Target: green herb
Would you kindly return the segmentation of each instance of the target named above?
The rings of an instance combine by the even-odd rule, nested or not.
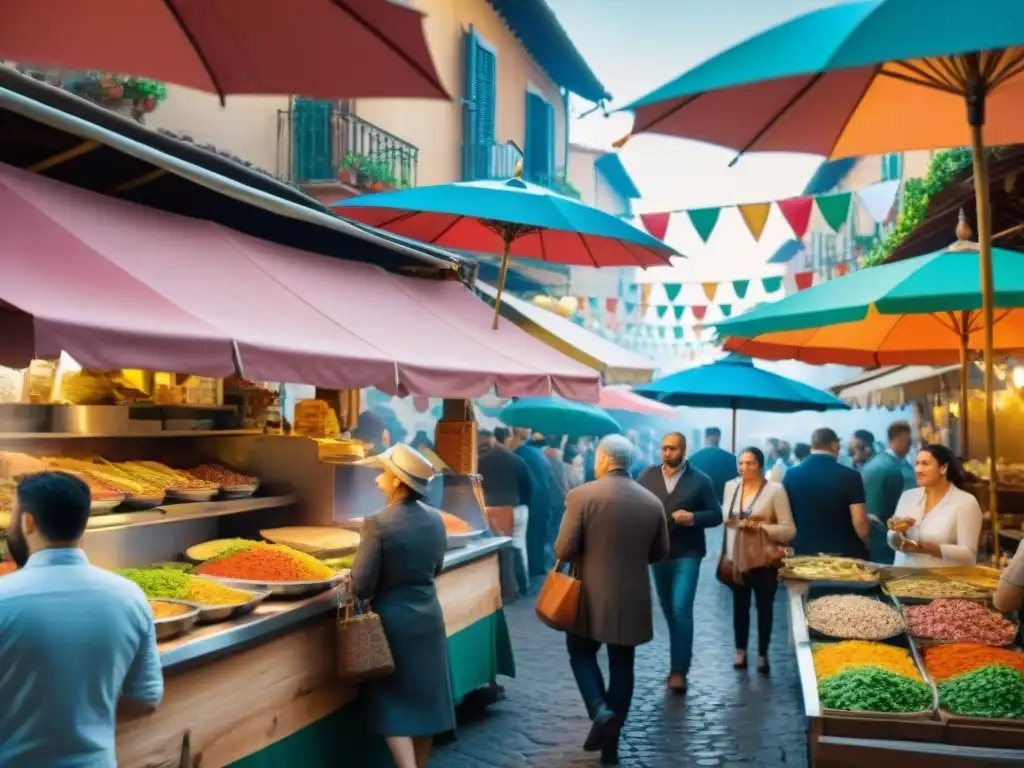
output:
[[[351,569],[355,559],[355,554],[346,556],[331,558],[326,558],[323,560],[324,564],[336,570]]]
[[[819,685],[819,696],[822,707],[829,709],[871,712],[918,712],[932,708],[932,694],[930,688],[923,683],[877,667],[854,667],[821,681]]]
[[[121,576],[130,580],[137,584],[148,598],[186,599],[192,577],[178,570],[160,569],[125,569],[118,572]]]
[[[967,716],[1004,719],[1024,718],[1024,674],[1014,668],[1000,664],[986,666],[949,679],[939,685],[941,706],[956,714]]]
[[[189,563],[177,561],[167,561],[169,562],[155,563],[146,570],[169,570],[180,571],[186,573],[191,573],[194,566]]]

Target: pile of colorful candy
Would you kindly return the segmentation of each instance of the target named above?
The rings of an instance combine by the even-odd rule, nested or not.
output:
[[[928,710],[933,706],[931,690],[924,683],[913,659],[908,651],[899,647],[882,643],[859,641],[820,644],[814,648],[813,657],[821,704],[823,708],[852,711],[904,713]]]
[[[1024,719],[1024,654],[1014,650],[995,648],[976,643],[954,643],[927,648],[924,652],[924,663],[929,674],[938,685],[941,706],[954,714],[965,716],[1006,719]]]
[[[932,639],[945,640],[970,641],[995,646],[1007,645],[1012,642],[1018,630],[1012,622],[989,610],[982,604],[961,599],[939,599],[925,605],[904,608],[908,631],[915,636]]]

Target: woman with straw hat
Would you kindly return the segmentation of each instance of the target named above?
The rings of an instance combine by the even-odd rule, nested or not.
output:
[[[375,483],[387,499],[388,507],[364,519],[359,549],[351,571],[351,588],[360,600],[372,599],[372,609],[379,614],[392,651],[396,669],[391,675],[363,684],[361,691],[371,730],[385,737],[397,768],[426,768],[433,736],[455,729],[454,705],[449,681],[445,625],[434,582],[443,565],[447,539],[445,527],[437,511],[423,503],[433,472],[432,466],[416,449],[401,443],[382,453],[358,463],[382,470]]]

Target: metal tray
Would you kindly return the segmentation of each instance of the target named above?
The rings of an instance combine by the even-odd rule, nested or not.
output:
[[[163,504],[165,500],[165,495],[153,495],[145,496],[128,494],[123,503],[130,508],[138,510],[152,509]]]
[[[222,485],[219,490],[221,498],[228,499],[239,499],[251,497],[258,489],[260,485],[259,482],[253,484],[235,485]]]
[[[804,622],[807,629],[809,638],[813,641],[837,641],[860,640],[868,642],[884,642],[892,640],[906,634],[906,620],[899,608],[895,608],[903,623],[903,627],[887,636],[870,638],[860,637],[847,637],[835,636],[827,634],[811,627],[807,620],[807,611],[810,600],[805,600],[803,605],[804,611]],[[893,608],[887,601],[872,597],[888,607]],[[819,595],[812,599],[820,597],[825,597],[827,595]]]
[[[196,502],[209,501],[220,492],[220,488],[172,488],[167,490],[167,494],[168,498],[181,501]]]
[[[187,606],[191,609],[186,613],[176,616],[160,619],[154,619],[157,642],[168,640],[188,631],[195,625],[200,613],[200,606],[192,602],[174,599],[154,598],[152,602],[162,602],[173,603]]]
[[[251,592],[268,592],[268,596],[297,598],[298,597],[314,595],[337,586],[347,576],[347,570],[329,579],[314,581],[273,582],[236,579],[207,575],[203,577],[215,580],[225,586]]]
[[[251,612],[271,594],[268,590],[239,589],[251,595],[250,600],[244,603],[215,606],[210,606],[199,604],[200,612],[197,620],[202,623],[211,623],[225,620]],[[197,578],[204,578],[221,583],[218,579],[207,576],[197,576]]]
[[[125,501],[125,496],[122,494],[119,499],[115,498],[111,499],[97,500],[93,500],[90,505],[90,512],[94,514],[100,514],[111,511],[120,505]]]
[[[914,642],[923,645],[951,644],[958,642],[980,642],[975,640],[952,638],[936,638],[917,635],[911,632],[908,624],[906,633]],[[995,613],[1012,624],[1017,630],[1012,638],[1004,644],[990,646],[997,648],[1006,648],[1016,645],[1016,639],[1020,633],[1020,623],[1011,616],[1000,612],[987,605],[987,601],[967,600],[971,602],[980,602],[991,613]],[[905,608],[910,604],[904,604],[894,599],[906,624]],[[951,599],[949,598],[934,598],[938,599]],[[955,599],[967,599],[965,598],[951,598]],[[929,603],[935,600],[925,601]]]

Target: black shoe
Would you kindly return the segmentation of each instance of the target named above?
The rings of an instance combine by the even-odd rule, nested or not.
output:
[[[619,757],[618,750],[620,730],[617,723],[614,728],[608,735],[601,749],[599,764],[603,766],[615,766],[619,765]]]
[[[614,732],[615,726],[615,714],[604,705],[600,705],[593,719],[591,728],[585,741],[583,747],[584,751],[594,752],[602,749],[609,735]]]
[[[759,663],[757,669],[758,674],[765,677],[770,676],[770,665],[766,662],[762,664]]]

